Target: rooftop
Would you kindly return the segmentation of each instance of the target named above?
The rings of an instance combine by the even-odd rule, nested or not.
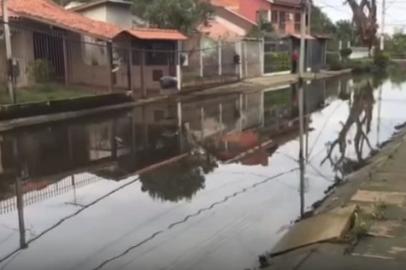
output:
[[[68,6],[67,9],[74,11],[80,11],[88,9],[102,5],[109,4],[114,4],[118,5],[131,6],[132,4],[130,1],[126,0],[93,0],[93,1],[86,3],[78,3],[78,5],[75,5],[69,8]]]
[[[16,17],[29,19],[83,34],[106,40],[111,40],[119,34],[125,31],[140,39],[180,40],[186,39],[186,37],[181,33],[175,30],[157,29],[151,29],[147,28],[143,29],[123,29],[113,24],[93,20],[84,16],[69,10],[66,10],[62,7],[48,0],[8,0],[8,7],[11,17]]]

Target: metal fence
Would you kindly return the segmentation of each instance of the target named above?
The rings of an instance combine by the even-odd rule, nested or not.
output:
[[[12,75],[15,88],[28,91],[17,91],[17,98],[24,93],[34,94],[39,93],[50,99],[73,97],[85,94],[94,94],[110,92],[131,91],[137,97],[146,97],[153,96],[190,87],[203,87],[208,84],[230,82],[240,79],[259,76],[263,75],[263,42],[259,40],[245,40],[233,42],[215,41],[208,39],[202,39],[194,46],[187,45],[190,41],[184,42],[183,47],[178,49],[178,43],[173,41],[153,41],[137,44],[127,37],[108,42],[79,34],[54,31],[46,32],[33,29],[13,29],[12,45],[13,51],[13,64],[9,65],[5,59],[4,48],[0,48],[0,83],[5,88],[8,75]],[[5,93],[7,89],[0,89]],[[33,101],[23,99],[19,101]],[[6,103],[3,99],[0,103]]]
[[[76,191],[76,189],[93,183],[101,179],[96,176],[80,177],[80,175],[72,175],[72,176],[65,178],[62,180],[54,183],[48,184],[41,182],[26,182],[29,184],[23,185],[23,198],[24,206],[28,206],[45,200],[50,198],[64,194],[70,191]],[[18,197],[14,196],[10,198],[0,201],[0,215],[6,214],[17,210],[17,198]]]
[[[186,49],[182,51],[185,59],[187,59],[182,65],[182,81],[184,87],[202,86],[208,83],[215,83],[261,76],[263,73],[263,44],[262,40],[255,39],[251,40],[245,40],[233,42],[215,41],[208,39],[202,39],[197,42],[193,40],[186,42]]]

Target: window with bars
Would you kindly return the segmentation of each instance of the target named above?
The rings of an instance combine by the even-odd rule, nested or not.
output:
[[[287,31],[286,30],[286,12],[282,11],[280,11],[279,14],[279,30],[283,32]]]
[[[296,13],[294,14],[295,30],[296,32],[300,32],[300,27],[301,15],[300,13]]]
[[[278,19],[279,15],[278,17],[278,12],[277,10],[273,10],[271,13],[271,20],[273,24],[278,24]]]

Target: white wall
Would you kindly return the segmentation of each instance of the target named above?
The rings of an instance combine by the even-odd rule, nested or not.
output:
[[[30,64],[34,59],[32,32],[27,30],[12,30],[12,34],[11,39],[13,51],[13,57],[18,61],[20,69],[20,74],[17,80],[17,87],[23,87],[29,85],[29,78],[27,70]],[[4,39],[0,41],[0,83],[5,83],[7,79],[7,66],[5,50],[4,43]]]
[[[369,56],[369,51],[367,47],[352,47],[352,53],[349,58],[352,59],[357,59],[368,58]]]
[[[131,28],[133,21],[132,23],[133,17],[130,8],[126,8],[122,6],[113,5],[109,5],[108,7],[107,5],[106,22],[107,22],[118,25],[119,26],[125,28]]]
[[[100,6],[82,11],[78,12],[82,14],[82,15],[95,20],[106,22],[107,18],[107,10],[106,6],[102,5],[100,5]]]
[[[95,20],[112,23],[117,25],[123,28],[131,28],[133,25],[133,16],[130,8],[125,6],[119,5],[100,5],[95,7],[94,7],[81,11],[77,11],[82,15]]]

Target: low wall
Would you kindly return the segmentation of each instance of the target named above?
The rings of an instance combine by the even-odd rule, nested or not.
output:
[[[6,105],[0,106],[0,121],[18,118],[50,114],[83,110],[129,102],[134,101],[131,97],[124,93],[116,93],[114,94],[110,94],[76,98],[72,99],[49,101],[30,103],[11,105]]]

